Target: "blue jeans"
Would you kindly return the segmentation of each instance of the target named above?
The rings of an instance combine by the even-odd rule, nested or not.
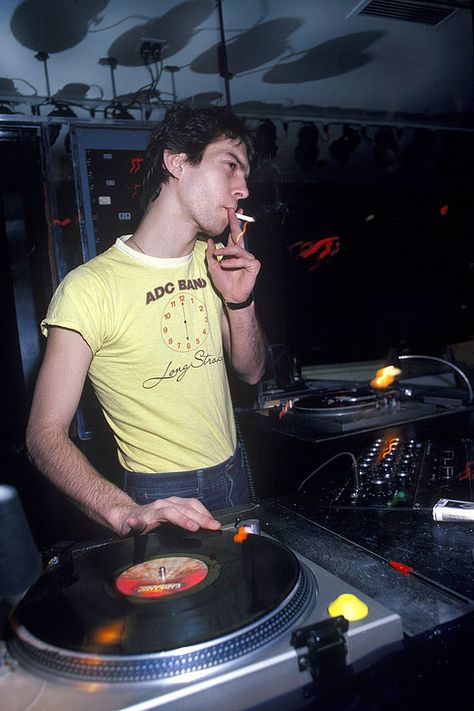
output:
[[[252,500],[249,487],[248,474],[241,444],[238,443],[234,455],[222,463],[211,467],[182,472],[171,472],[155,474],[139,473],[124,471],[124,491],[138,504],[146,504],[158,498],[162,499],[173,496],[188,498],[198,498],[210,511],[248,503]]]

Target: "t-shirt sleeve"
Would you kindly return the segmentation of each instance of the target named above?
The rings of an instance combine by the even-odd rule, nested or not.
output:
[[[69,273],[57,288],[49,305],[46,316],[41,322],[40,326],[42,334],[47,336],[49,327],[56,326],[76,331],[84,338],[94,354],[98,351],[106,338],[111,326],[106,289],[101,279],[83,265]]]

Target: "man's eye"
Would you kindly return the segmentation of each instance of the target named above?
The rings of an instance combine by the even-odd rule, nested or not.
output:
[[[234,162],[227,162],[227,165],[231,167],[232,170],[235,170],[237,168],[237,164]]]

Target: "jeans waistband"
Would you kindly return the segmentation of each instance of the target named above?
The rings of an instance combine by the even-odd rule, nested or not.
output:
[[[151,478],[170,476],[174,476],[178,478],[183,478],[195,475],[199,472],[203,472],[207,475],[211,475],[227,465],[231,465],[235,459],[241,452],[241,446],[240,442],[237,442],[236,448],[233,454],[226,460],[218,464],[207,467],[202,467],[194,469],[174,472],[173,471],[167,472],[155,472],[151,473],[143,472],[134,472],[124,469],[123,472],[126,477],[136,478],[139,479],[147,477],[153,477]]]

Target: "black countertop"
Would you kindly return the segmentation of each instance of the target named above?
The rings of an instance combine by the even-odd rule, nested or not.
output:
[[[309,558],[350,584],[371,596],[401,616],[405,633],[409,635],[424,633],[439,625],[461,617],[474,608],[474,565],[470,551],[474,543],[474,527],[468,523],[437,523],[429,520],[427,512],[396,511],[382,512],[321,510],[288,497],[262,503],[259,512],[263,530],[297,552]],[[427,577],[429,581],[405,575],[388,565],[390,559],[412,566],[415,572]]]

